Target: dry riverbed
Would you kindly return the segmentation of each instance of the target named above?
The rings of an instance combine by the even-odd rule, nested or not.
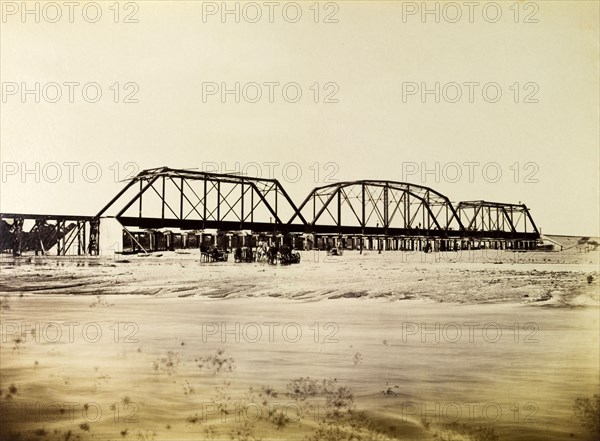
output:
[[[201,263],[194,252],[120,257],[113,259],[4,257],[0,266],[1,317],[0,368],[1,439],[42,440],[189,440],[548,440],[593,439],[575,410],[599,392],[598,253],[519,253],[479,251],[470,253],[420,254],[346,252],[341,258],[304,252],[301,264],[284,267],[263,264]]]

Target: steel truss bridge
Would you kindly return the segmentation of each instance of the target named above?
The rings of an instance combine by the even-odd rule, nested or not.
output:
[[[257,233],[349,237],[368,237],[395,241],[394,249],[404,249],[407,240],[431,240],[444,242],[441,249],[448,249],[448,242],[486,240],[507,248],[533,248],[540,234],[525,204],[512,204],[484,201],[459,202],[456,206],[444,195],[428,187],[409,183],[381,180],[366,180],[343,182],[317,187],[297,207],[278,180],[164,167],[141,171],[94,216],[72,216],[0,213],[0,251],[10,250],[15,254],[30,250],[44,253],[55,246],[58,255],[69,253],[99,255],[99,226],[102,218],[114,217],[129,235],[128,229],[179,229],[183,231],[212,229],[237,232],[247,230]],[[24,227],[26,221],[33,226],[28,229]]]

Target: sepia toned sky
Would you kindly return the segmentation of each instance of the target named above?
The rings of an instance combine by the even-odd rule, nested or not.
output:
[[[94,214],[124,185],[120,180],[135,171],[162,166],[251,173],[279,179],[298,205],[313,187],[335,180],[386,179],[431,186],[454,201],[479,199],[526,204],[543,233],[599,236],[599,3],[594,1],[478,2],[472,11],[461,2],[428,2],[425,16],[422,2],[322,2],[226,3],[232,12],[222,16],[222,2],[164,1],[112,2],[98,2],[101,17],[92,2],[78,2],[72,12],[60,1],[57,8],[44,2],[25,2],[33,12],[22,15],[22,2],[3,2],[0,36],[0,71],[2,86],[0,141],[2,169],[0,208],[3,212]]]

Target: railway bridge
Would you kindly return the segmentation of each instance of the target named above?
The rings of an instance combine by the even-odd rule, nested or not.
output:
[[[79,216],[0,213],[0,249],[19,256],[24,250],[43,254],[54,248],[58,255],[77,254],[97,255],[101,253],[100,224],[106,219],[117,221],[123,232],[123,240],[133,250],[147,251],[161,248],[192,247],[208,240],[214,245],[225,247],[244,245],[254,246],[259,237],[289,242],[298,248],[327,247],[364,248],[394,250],[455,250],[481,246],[514,249],[533,249],[541,236],[526,205],[483,201],[466,201],[453,205],[449,198],[431,188],[410,183],[382,180],[364,180],[340,182],[314,188],[298,207],[277,180],[163,167],[142,171],[128,182],[98,213],[92,216]],[[177,231],[175,240],[172,235],[173,229]]]

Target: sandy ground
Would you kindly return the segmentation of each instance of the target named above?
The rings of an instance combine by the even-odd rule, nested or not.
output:
[[[0,369],[1,439],[44,440],[260,440],[544,440],[595,439],[573,412],[577,398],[591,398],[599,389],[598,254],[573,251],[558,253],[522,253],[483,251],[444,254],[349,252],[333,259],[322,253],[304,253],[301,264],[284,267],[262,264],[200,263],[196,253],[169,253],[101,259],[39,257],[3,258],[0,267],[1,316]]]

